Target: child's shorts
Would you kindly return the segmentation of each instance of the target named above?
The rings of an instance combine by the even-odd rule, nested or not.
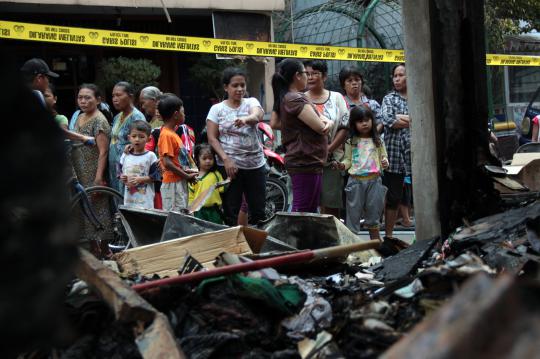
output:
[[[187,210],[188,204],[188,190],[186,181],[177,181],[179,182],[162,183],[161,188],[161,193],[163,210],[167,211],[171,211],[182,212]]]

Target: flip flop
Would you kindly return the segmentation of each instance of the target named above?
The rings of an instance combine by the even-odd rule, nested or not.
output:
[[[409,225],[404,224],[401,220],[396,222],[396,226],[400,226],[404,228],[414,228],[415,226],[415,221],[416,220],[412,219]]]

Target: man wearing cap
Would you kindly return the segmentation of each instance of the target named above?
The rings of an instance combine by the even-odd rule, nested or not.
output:
[[[58,78],[58,74],[50,70],[50,69],[44,60],[37,58],[32,58],[24,63],[21,69],[25,82],[39,99],[40,103],[46,108],[46,102],[43,93],[49,88],[49,77]],[[71,131],[64,129],[62,129],[66,137],[71,140],[80,141],[87,145],[95,145],[95,138],[87,136]]]
[[[49,77],[57,78],[60,76],[56,73],[51,71],[45,61],[41,59],[37,58],[33,58],[25,62],[21,69],[23,75],[26,82],[33,91],[35,95],[39,98],[43,106],[46,106],[45,100],[43,94],[49,86]]]

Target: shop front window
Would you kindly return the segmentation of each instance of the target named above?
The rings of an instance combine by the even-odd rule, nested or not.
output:
[[[509,93],[509,103],[529,103],[531,100],[537,89],[540,85],[540,68],[536,67],[517,67],[509,66],[508,69]]]

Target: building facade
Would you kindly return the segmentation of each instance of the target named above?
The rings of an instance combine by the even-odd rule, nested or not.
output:
[[[284,7],[284,0],[261,0],[255,1],[229,0],[225,1],[207,0],[117,0],[113,2],[108,0],[25,0],[21,1],[0,1],[0,20],[51,25],[186,36],[213,37],[215,27],[213,13],[240,13],[247,22],[240,27],[249,38],[250,15],[267,17],[269,41],[273,40],[271,16],[273,11],[282,11]],[[55,81],[59,97],[58,103],[59,111],[68,116],[76,109],[75,99],[78,86],[83,83],[96,81],[103,60],[119,56],[136,59],[144,58],[150,60],[161,69],[161,75],[158,79],[159,87],[164,91],[176,93],[184,100],[187,117],[187,122],[199,132],[204,126],[207,112],[212,103],[218,100],[214,94],[190,79],[190,68],[200,61],[202,54],[107,47],[13,40],[0,40],[4,51],[12,53],[20,64],[32,57],[42,57],[61,77]],[[272,106],[270,83],[269,79],[274,70],[275,61],[271,58],[264,59],[242,59],[249,74],[248,90],[251,96],[257,97],[267,110]],[[222,33],[217,35],[228,36]]]

